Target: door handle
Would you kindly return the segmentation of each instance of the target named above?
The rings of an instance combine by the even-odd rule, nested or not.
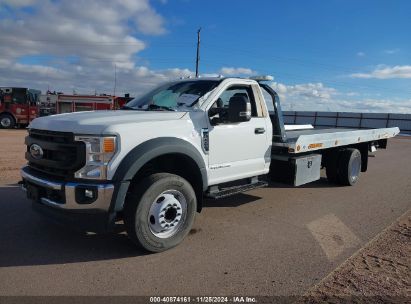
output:
[[[263,128],[255,128],[255,134],[264,134],[265,133],[265,129]]]

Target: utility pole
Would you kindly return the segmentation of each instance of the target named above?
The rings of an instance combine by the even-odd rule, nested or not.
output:
[[[46,75],[48,84],[48,88],[47,92],[51,91],[50,90],[50,79],[49,75],[50,67],[48,66],[46,71]]]
[[[201,27],[200,27],[197,32],[197,47],[196,64],[196,73],[195,77],[198,78],[199,74],[199,68],[200,52],[200,37]]]
[[[116,62],[114,65],[115,69],[114,74],[114,89],[113,96],[115,96],[116,92],[116,87],[117,77],[116,66]]]

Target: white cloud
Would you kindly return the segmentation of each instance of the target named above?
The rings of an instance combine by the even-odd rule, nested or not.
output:
[[[359,57],[364,57],[366,54],[365,53],[360,51],[359,53],[358,51],[356,55]]]
[[[288,91],[288,87],[285,85],[281,83],[276,82],[272,82],[271,86],[277,93],[278,94],[281,96],[281,95],[285,95],[287,92]]]
[[[45,91],[49,85],[51,90],[70,92],[75,89],[78,93],[113,93],[115,66],[117,74],[117,94],[129,93],[136,96],[162,82],[187,76],[193,76],[194,72],[188,69],[180,68],[153,70],[136,60],[140,52],[146,48],[143,35],[158,35],[166,32],[164,18],[155,11],[148,0],[4,0],[0,0],[0,6],[7,6],[12,12],[8,17],[3,15],[0,24],[0,83],[6,86],[17,86],[37,88]],[[327,111],[351,110],[356,111],[411,112],[411,100],[362,99],[353,92],[344,94],[320,82],[296,84],[292,85],[275,82],[271,85],[280,95],[285,109]],[[411,66],[379,66],[371,73],[358,73],[351,76],[359,78],[411,78]],[[203,76],[215,76],[222,74],[229,76],[257,74],[253,69],[241,67],[223,67],[216,73],[208,73]],[[27,60],[27,56],[38,56],[37,61]],[[35,10],[21,9],[34,5]]]
[[[400,50],[401,49],[396,48],[398,49],[390,49],[384,50],[385,55],[386,54],[390,54],[389,55],[398,53]]]
[[[247,68],[239,67],[238,68],[232,67],[222,67],[219,72],[225,76],[245,75],[249,75],[256,74],[256,72],[251,69]]]
[[[85,61],[91,58],[103,58],[115,61],[131,62],[134,55],[146,47],[145,43],[138,37],[139,33],[157,35],[165,32],[163,17],[152,8],[147,0],[80,0],[76,1],[64,0],[58,1],[20,0],[16,3],[12,0],[15,5],[14,12],[9,18],[3,17],[0,23],[0,52],[3,57],[15,58],[25,55],[47,54],[57,56],[78,56],[81,60]],[[36,3],[34,12],[29,14],[21,10],[16,6],[20,1],[20,6]]]
[[[292,85],[288,85],[276,82],[272,82],[271,86],[279,95],[283,110],[298,111],[329,111],[352,112],[372,112],[395,113],[411,113],[411,99],[399,99],[367,98],[356,92],[350,92],[344,93],[339,91],[334,88],[328,87],[321,83],[307,83]]]
[[[383,79],[402,78],[411,78],[411,65],[393,66],[387,66],[379,65],[381,66],[377,66],[377,68],[372,71],[368,73],[354,73],[350,75],[350,77],[355,78],[362,78],[366,79],[371,78]]]
[[[292,85],[287,85],[277,82],[273,82],[271,85],[278,94],[282,99],[287,99],[291,97],[296,97],[300,99],[321,99],[326,100],[331,98],[332,96],[337,94],[337,90],[331,87],[327,87],[322,83],[308,83]]]
[[[325,86],[321,83],[307,83],[305,84],[299,84],[287,87],[288,94],[293,96],[294,95],[303,96],[301,97],[311,98],[328,99],[337,92],[334,88],[327,87]]]
[[[59,68],[41,65],[29,64],[23,64],[10,61],[0,60],[0,83],[6,86],[17,86],[28,87],[45,90],[49,85],[51,90],[60,91],[68,93],[75,89],[77,93],[94,94],[94,92],[112,94],[114,89],[114,66],[110,64],[106,65],[78,65],[63,63]],[[116,93],[119,94],[129,93],[133,96],[137,96],[157,85],[163,82],[177,79],[181,77],[193,76],[194,72],[187,69],[181,69],[177,68],[161,70],[153,70],[143,66],[135,66],[132,68],[117,68],[117,82]]]
[[[24,7],[32,5],[35,3],[35,0],[0,0],[0,6],[3,5],[5,5],[11,7]]]
[[[51,89],[67,91],[75,88],[80,92],[92,92],[96,89],[101,92],[112,93],[115,65],[117,69],[119,91],[136,91],[173,77],[183,76],[190,73],[179,69],[159,71],[152,71],[145,67],[136,64],[136,55],[147,47],[140,34],[157,35],[166,32],[164,18],[155,11],[148,0],[61,0],[57,1],[47,0],[0,0],[0,6],[7,6],[13,13],[7,16],[3,15],[0,21],[0,55],[0,81],[5,85],[13,85],[28,86],[45,90],[49,84]],[[32,12],[21,9],[29,6],[33,7]],[[33,56],[37,56],[33,62]]]
[[[163,27],[164,20],[163,19],[160,15],[156,14],[153,10],[147,10],[145,13],[140,16],[141,17],[137,19],[137,24],[141,32],[145,34],[161,34],[165,33],[165,29]]]
[[[344,96],[341,96],[328,99],[314,98],[305,98],[287,97],[282,103],[283,110],[298,111],[321,111],[344,112],[356,112],[393,113],[411,113],[411,99],[400,99],[402,100],[390,99],[362,98],[355,97],[355,99],[349,98],[344,98]]]

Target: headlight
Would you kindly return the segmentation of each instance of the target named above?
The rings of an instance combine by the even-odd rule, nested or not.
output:
[[[116,138],[115,136],[96,137],[90,136],[75,136],[75,141],[81,141],[85,143],[86,147],[86,161],[85,166],[76,172],[75,173],[75,178],[92,179],[106,179],[107,175],[107,166],[108,164],[115,154],[117,149]]]

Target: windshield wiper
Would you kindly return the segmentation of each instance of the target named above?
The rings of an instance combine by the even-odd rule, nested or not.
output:
[[[147,111],[154,110],[161,110],[172,111],[176,111],[175,109],[170,107],[164,106],[153,104],[149,104],[147,108]]]

